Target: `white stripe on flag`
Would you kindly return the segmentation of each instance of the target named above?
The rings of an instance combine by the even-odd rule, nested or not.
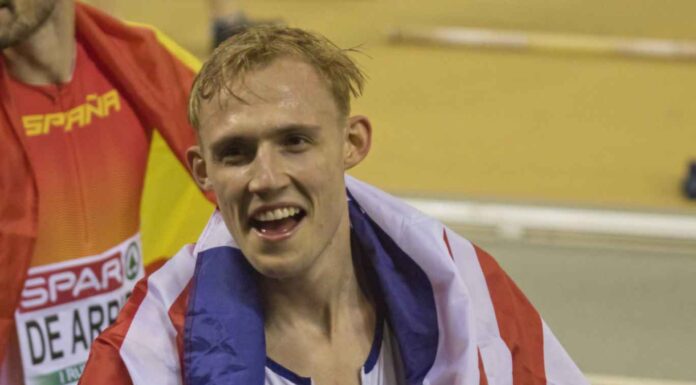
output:
[[[475,321],[482,361],[489,385],[509,385],[513,384],[512,357],[509,349],[500,334],[494,308],[485,278],[473,245],[469,242],[458,236],[453,232],[448,230],[448,239],[456,265],[465,282],[469,283],[468,288],[473,300],[472,306],[476,311],[477,317]]]
[[[547,381],[547,385],[589,385],[589,383],[577,367],[573,363],[568,354],[553,335],[546,323],[542,319],[543,328],[544,350],[544,361]]]
[[[146,295],[136,313],[121,347],[120,354],[129,372],[134,385],[176,385],[182,383],[180,369],[178,351],[176,345],[176,331],[168,315],[168,310],[190,281],[195,268],[195,259],[192,253],[193,245],[187,245],[169,261],[156,272],[148,278],[148,287]]]

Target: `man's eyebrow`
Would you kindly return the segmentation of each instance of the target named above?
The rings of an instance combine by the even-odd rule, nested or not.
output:
[[[218,139],[211,144],[211,153],[216,154],[222,152],[227,148],[231,146],[243,146],[248,144],[254,141],[253,137],[241,135],[228,135]]]
[[[255,142],[257,140],[253,135],[235,134],[229,134],[214,141],[210,146],[211,152],[214,154],[219,153],[231,146],[245,146]],[[309,124],[294,123],[275,127],[270,130],[270,136],[275,137],[281,137],[289,134],[298,133],[302,133],[315,135],[321,130],[321,126]]]
[[[281,136],[293,133],[317,133],[322,128],[318,125],[304,124],[289,124],[276,127],[272,130],[274,136]]]

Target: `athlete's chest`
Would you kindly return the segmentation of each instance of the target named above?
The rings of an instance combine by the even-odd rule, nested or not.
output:
[[[32,86],[12,79],[8,81],[12,97],[7,106],[15,117],[13,128],[22,139],[25,151],[30,161],[38,192],[38,232],[31,266],[42,266],[78,257],[95,255],[111,248],[137,232],[139,227],[139,205],[149,148],[150,132],[141,123],[127,98],[90,57],[82,47],[78,46],[74,75],[68,83],[58,85]]]
[[[24,144],[32,159],[32,164],[38,167],[45,166],[52,161],[65,161],[72,157],[80,161],[88,161],[94,159],[98,153],[101,158],[117,152],[133,153],[147,147],[148,136],[130,103],[119,91],[116,83],[103,72],[82,47],[78,45],[73,78],[65,84],[36,86],[25,84],[10,78],[8,83],[11,90],[12,99],[10,107],[18,118],[16,130],[23,139]]]
[[[384,325],[376,334],[370,351],[363,365],[357,373],[352,368],[345,368],[338,370],[328,368],[318,368],[312,378],[301,376],[269,359],[265,369],[265,385],[342,385],[346,384],[369,385],[399,385],[403,384],[400,365],[397,361],[399,356],[396,345],[392,340],[388,326]]]

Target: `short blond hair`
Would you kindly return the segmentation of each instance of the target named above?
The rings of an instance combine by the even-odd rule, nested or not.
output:
[[[246,73],[269,64],[275,59],[288,56],[298,58],[305,61],[314,67],[326,82],[334,98],[340,113],[345,116],[350,112],[350,98],[361,96],[366,76],[348,54],[357,50],[353,49],[341,49],[323,36],[296,28],[277,26],[256,26],[236,35],[221,44],[206,62],[194,81],[189,99],[188,110],[189,119],[193,127],[198,130],[200,125],[199,114],[202,103],[212,99],[224,91],[237,98],[230,88],[234,82],[243,79]]]

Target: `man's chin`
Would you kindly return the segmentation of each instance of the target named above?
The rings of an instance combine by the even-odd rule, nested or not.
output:
[[[12,39],[9,37],[4,36],[0,30],[0,51],[15,46],[18,42],[16,39]]]
[[[275,280],[288,280],[300,276],[305,269],[304,265],[295,260],[291,257],[281,256],[265,256],[256,259],[250,262],[256,271],[264,278]]]
[[[20,44],[34,35],[39,29],[43,27],[55,10],[56,4],[56,0],[52,1],[45,1],[32,10],[32,16],[21,16],[19,11],[15,8],[11,6],[0,7],[0,49],[5,49]]]
[[[0,50],[2,50],[13,47],[19,44],[30,37],[35,31],[28,28],[24,28],[18,27],[11,19],[6,23],[4,19],[3,10],[0,9]]]
[[[12,16],[9,10],[0,8],[0,49],[8,48],[15,45],[19,41],[17,34],[14,30]]]

